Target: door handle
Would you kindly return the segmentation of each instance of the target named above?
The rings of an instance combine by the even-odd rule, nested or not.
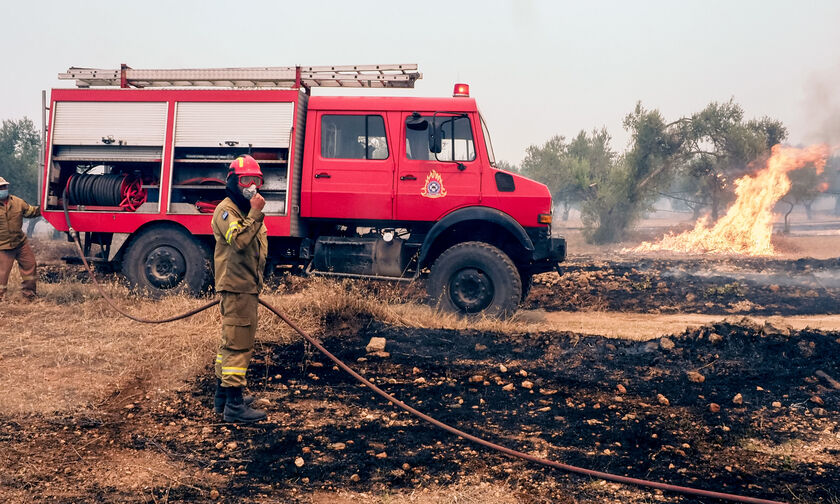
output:
[[[402,175],[404,176],[400,176],[400,180],[417,180],[417,178],[415,176],[411,175]]]
[[[327,173],[316,173],[314,176],[314,178],[318,179],[319,178],[331,178],[331,176]]]

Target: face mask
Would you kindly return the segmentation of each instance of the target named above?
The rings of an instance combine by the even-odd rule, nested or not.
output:
[[[8,198],[9,194],[9,190],[7,189],[4,189],[0,190],[0,200],[2,200]]]
[[[244,197],[249,200],[253,198],[257,193],[257,189],[256,185],[253,185],[253,184],[245,188],[242,188],[241,192]]]

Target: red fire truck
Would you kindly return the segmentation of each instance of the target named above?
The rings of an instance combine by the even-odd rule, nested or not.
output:
[[[41,200],[44,217],[59,230],[69,231],[63,211],[66,205],[72,227],[82,235],[85,254],[93,261],[108,263],[121,270],[133,286],[153,294],[188,291],[200,294],[212,285],[212,209],[225,195],[224,183],[230,160],[246,152],[258,160],[264,173],[265,223],[268,232],[270,267],[290,266],[310,274],[402,280],[427,279],[428,295],[444,309],[469,314],[511,314],[527,293],[532,275],[551,270],[565,257],[565,239],[551,236],[551,197],[545,185],[496,168],[488,128],[466,85],[457,84],[452,98],[311,96],[312,87],[412,87],[421,76],[416,65],[143,70],[123,66],[118,70],[72,68],[58,77],[76,80],[76,88],[51,90]]]

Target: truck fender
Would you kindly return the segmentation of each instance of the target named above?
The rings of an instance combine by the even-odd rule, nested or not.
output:
[[[535,249],[533,243],[522,226],[509,215],[497,209],[485,207],[466,207],[451,212],[436,223],[429,231],[425,238],[419,254],[419,263],[423,264],[429,251],[438,237],[445,231],[459,222],[475,220],[486,221],[500,226],[509,232],[516,238],[524,249],[531,252]]]

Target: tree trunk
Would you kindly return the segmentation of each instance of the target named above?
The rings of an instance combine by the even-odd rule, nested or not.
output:
[[[835,201],[834,216],[840,216],[840,194],[839,194],[835,196]]]
[[[809,201],[811,202],[803,203],[806,211],[806,217],[808,221],[811,221],[813,216],[812,213],[812,207],[813,201]]]
[[[719,215],[719,197],[718,192],[716,187],[712,192],[711,201],[711,209],[712,223],[717,222]]]
[[[563,203],[563,208],[562,219],[564,222],[568,221],[571,205],[568,201]]]
[[[784,224],[783,233],[785,234],[789,234],[790,232],[790,226],[789,217],[792,212],[794,208],[794,204],[786,201],[782,200],[790,206],[789,210],[785,213],[784,220]]]

